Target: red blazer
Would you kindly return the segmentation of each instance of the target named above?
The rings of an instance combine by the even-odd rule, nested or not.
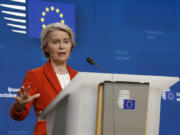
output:
[[[10,113],[11,117],[15,120],[23,120],[27,116],[32,105],[33,104],[36,115],[36,118],[48,105],[62,90],[61,86],[54,70],[52,66],[49,61],[43,66],[29,71],[28,71],[24,80],[23,85],[23,86],[27,87],[29,85],[31,86],[30,91],[30,95],[33,95],[37,93],[40,93],[40,97],[35,100],[32,102],[27,104],[25,110],[22,112],[16,112],[14,109],[15,102],[11,108]],[[46,121],[39,121],[37,120],[34,131],[34,135],[46,135],[47,133],[46,125]],[[67,65],[67,68],[70,75],[70,79],[72,80],[72,79],[78,72],[74,70]]]

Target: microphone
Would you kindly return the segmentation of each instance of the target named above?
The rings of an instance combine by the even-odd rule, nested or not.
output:
[[[88,57],[86,60],[89,64],[94,65],[95,63],[95,62],[92,58]]]
[[[86,61],[91,65],[95,65],[99,68],[104,72],[107,73],[105,69],[103,69],[100,65],[96,64],[95,60],[91,59],[93,58],[87,57]]]

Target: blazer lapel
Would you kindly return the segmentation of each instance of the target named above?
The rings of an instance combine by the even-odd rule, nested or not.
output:
[[[70,67],[69,65],[66,65],[70,76],[70,80],[74,79],[73,78],[78,72]]]
[[[52,85],[55,89],[55,90],[57,93],[58,95],[59,93],[62,89],[62,88],[57,77],[55,72],[51,64],[50,65],[50,61],[48,61],[44,66],[44,72],[47,78]],[[70,80],[74,79],[73,78],[78,72],[70,67],[69,65],[66,65],[70,76]]]
[[[51,64],[50,65],[50,61],[48,61],[44,66],[44,72],[47,78],[54,88],[57,93],[58,95],[59,93],[62,89],[58,79],[54,70]]]

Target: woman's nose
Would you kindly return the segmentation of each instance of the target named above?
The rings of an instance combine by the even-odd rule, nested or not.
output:
[[[64,45],[61,41],[59,44],[59,48],[64,48]]]

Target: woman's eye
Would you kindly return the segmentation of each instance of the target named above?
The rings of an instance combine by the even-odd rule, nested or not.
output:
[[[68,44],[69,42],[69,40],[65,40],[64,43]]]
[[[54,43],[52,44],[57,44],[59,42],[56,40],[52,42]]]

